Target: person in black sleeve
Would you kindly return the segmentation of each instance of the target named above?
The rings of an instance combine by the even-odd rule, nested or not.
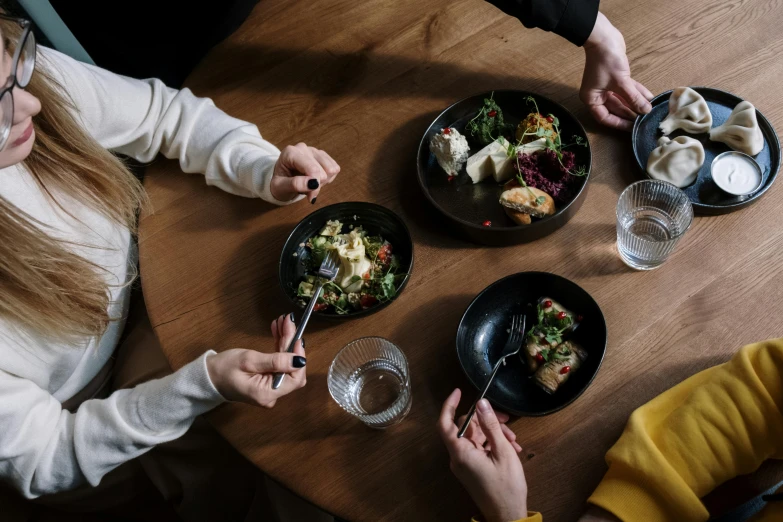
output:
[[[599,0],[487,0],[506,13],[519,19],[526,28],[538,28],[556,33],[574,44],[584,48],[586,59],[580,93],[580,98],[589,108],[596,120],[607,126],[624,130],[630,130],[637,115],[651,111],[652,92],[632,78],[623,36],[599,10]]]

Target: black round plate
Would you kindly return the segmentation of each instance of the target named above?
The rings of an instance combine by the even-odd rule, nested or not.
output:
[[[504,278],[494,283],[481,292],[468,307],[458,327],[456,343],[458,357],[465,373],[477,389],[483,389],[494,364],[499,358],[507,339],[512,315],[525,313],[527,331],[536,323],[536,301],[545,296],[554,299],[573,312],[583,316],[583,320],[571,338],[585,348],[589,356],[580,369],[552,395],[541,390],[532,379],[521,357],[511,357],[499,371],[486,396],[496,406],[515,415],[528,416],[541,416],[553,413],[567,406],[579,397],[594,379],[602,363],[607,343],[607,330],[604,317],[598,305],[587,292],[574,283],[560,276],[544,272],[522,272]]]
[[[749,196],[733,196],[724,192],[713,182],[710,169],[712,161],[718,154],[731,150],[728,146],[722,143],[710,141],[708,134],[688,134],[681,130],[675,131],[668,136],[672,138],[682,135],[690,136],[700,141],[705,149],[705,161],[695,182],[682,190],[690,197],[695,213],[714,215],[729,213],[748,206],[760,198],[771,186],[777,176],[781,161],[781,149],[779,140],[773,127],[761,112],[757,110],[757,119],[765,140],[764,148],[755,158],[762,170],[763,176],[761,188]],[[650,113],[637,117],[633,128],[632,139],[635,157],[645,177],[648,156],[657,146],[657,141],[663,135],[657,127],[668,114],[668,102],[672,91],[667,91],[655,97],[651,102],[653,108]],[[734,94],[717,89],[705,87],[691,87],[703,96],[708,105],[713,118],[713,128],[724,123],[736,105],[743,100]]]
[[[367,309],[340,315],[333,312],[314,312],[313,316],[337,319],[349,319],[374,313],[387,306],[397,298],[406,286],[413,268],[413,243],[407,226],[394,212],[382,206],[364,202],[343,202],[324,207],[310,214],[297,225],[288,238],[282,250],[279,265],[279,278],[283,291],[295,306],[303,308],[296,295],[298,285],[308,273],[307,266],[309,251],[304,245],[308,239],[318,234],[328,220],[340,220],[346,227],[343,232],[347,232],[350,225],[361,226],[372,235],[379,235],[392,244],[394,254],[398,256],[401,264],[400,273],[407,274],[399,286],[394,298]]]
[[[433,122],[425,132],[418,149],[417,162],[418,179],[426,197],[442,213],[471,241],[492,246],[502,246],[535,240],[551,233],[566,224],[579,209],[586,195],[591,166],[591,146],[569,148],[575,155],[576,165],[583,165],[588,172],[580,190],[569,204],[559,207],[555,214],[543,219],[535,219],[530,225],[522,226],[515,224],[505,213],[499,203],[502,187],[490,179],[474,185],[463,168],[459,176],[450,182],[447,175],[442,169],[429,149],[429,143],[433,135],[446,127],[456,128],[463,136],[467,122],[474,117],[483,105],[483,100],[492,95],[502,110],[506,121],[516,125],[534,109],[526,103],[525,98],[533,95],[542,114],[552,113],[559,118],[561,132],[565,141],[572,141],[572,136],[579,136],[587,142],[587,134],[575,116],[561,105],[538,94],[515,90],[503,90],[478,94],[462,100],[445,109]],[[483,147],[473,143],[467,135],[472,154],[477,152]],[[492,222],[491,228],[481,225],[488,220]]]

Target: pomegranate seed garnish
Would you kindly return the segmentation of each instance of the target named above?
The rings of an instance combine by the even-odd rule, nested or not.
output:
[[[570,372],[571,367],[569,366],[565,366],[560,370],[560,374],[562,374],[564,375]]]
[[[493,110],[488,113],[489,118],[490,117],[493,118],[497,115],[497,111]]]
[[[442,130],[442,133],[445,135],[447,135],[451,133],[451,129],[447,127]]]
[[[545,300],[543,304],[545,308],[550,308],[552,305],[552,301],[550,300]]]
[[[536,361],[539,362],[544,362],[544,358],[541,353],[537,353],[535,357]]]
[[[482,223],[482,225],[486,227],[490,227],[492,224],[490,220],[487,220]]]
[[[558,318],[556,319],[562,320],[566,318],[567,316],[568,315],[564,312],[562,311],[558,313],[557,313],[556,317]]]
[[[548,116],[546,119],[549,123],[553,123],[554,120],[552,116]]]
[[[456,176],[452,175],[449,175],[447,179],[450,183]]]

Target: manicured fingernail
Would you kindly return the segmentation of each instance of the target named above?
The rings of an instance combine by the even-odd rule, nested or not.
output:
[[[489,413],[491,410],[491,406],[489,402],[485,399],[481,399],[478,404],[478,410],[483,413]]]
[[[316,202],[317,197],[316,197],[311,200],[311,204],[315,204]]]
[[[290,313],[290,318],[291,322],[295,322],[295,316],[293,312]]]
[[[306,358],[301,356],[294,356],[293,361],[293,367],[296,368],[301,368],[305,366],[306,364]]]
[[[309,180],[308,181],[307,186],[309,190],[314,190],[318,188],[319,186],[319,181],[316,179],[311,179]]]

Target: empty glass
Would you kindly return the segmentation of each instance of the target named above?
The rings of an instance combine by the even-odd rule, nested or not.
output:
[[[344,410],[353,415],[369,426],[375,428],[385,428],[400,422],[410,410],[412,399],[408,363],[402,351],[388,340],[378,337],[365,337],[352,342],[343,348],[336,356],[329,369],[327,381],[330,393],[334,399]]]
[[[620,256],[627,265],[637,270],[651,270],[660,266],[669,256],[682,236],[689,228],[693,219],[693,208],[687,195],[673,184],[657,180],[644,180],[632,184],[623,191],[617,205],[617,245]]]

